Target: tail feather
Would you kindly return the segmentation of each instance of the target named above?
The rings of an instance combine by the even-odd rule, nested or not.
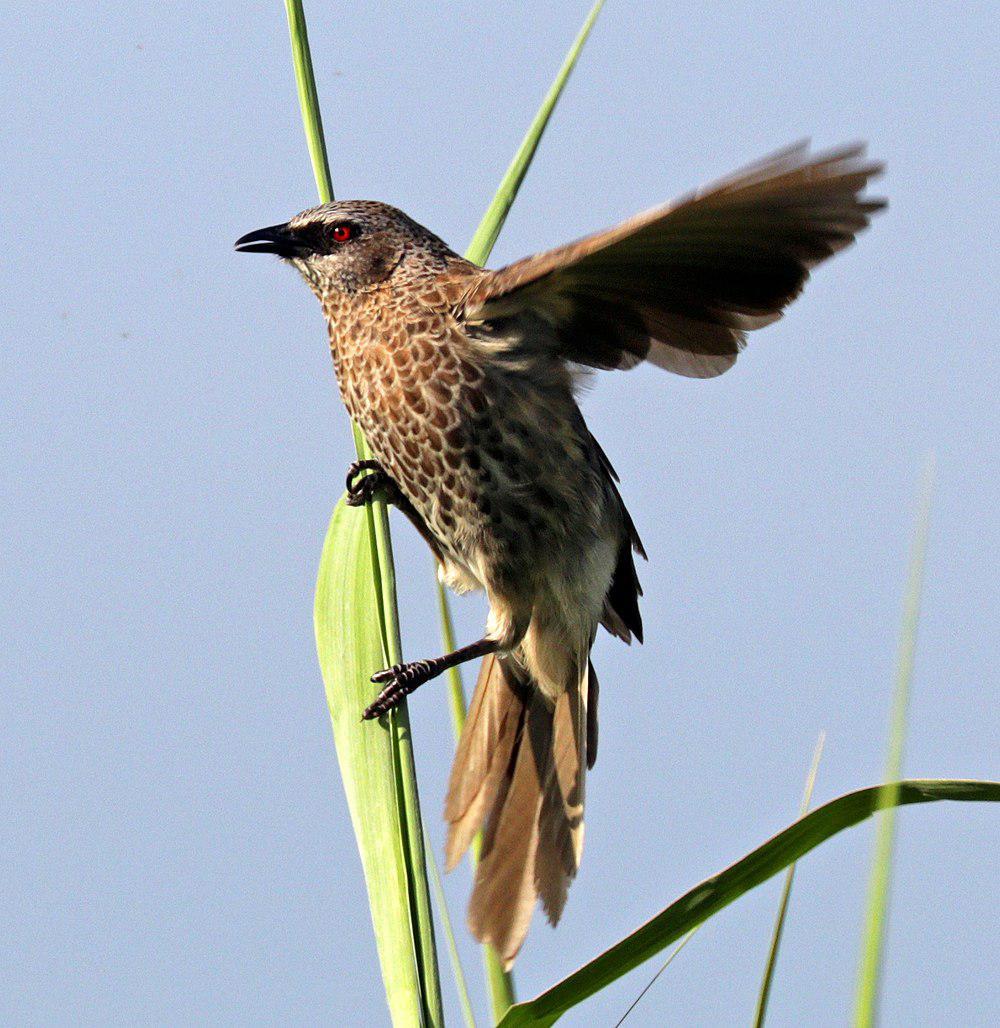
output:
[[[598,746],[598,709],[599,683],[592,662],[588,667],[587,714],[587,770],[592,769],[596,761]]]
[[[583,843],[584,780],[591,737],[596,745],[596,719],[589,715],[587,699],[589,676],[586,672],[551,705],[537,688],[522,682],[508,657],[485,660],[451,775],[445,814],[449,824],[447,851],[448,867],[455,865],[485,820],[482,851],[469,908],[469,928],[480,941],[491,943],[509,968],[522,944],[538,897],[551,923],[557,922],[565,904],[569,885],[579,866]]]
[[[528,723],[520,738],[511,774],[488,819],[484,833],[483,846],[468,910],[469,928],[480,941],[490,943],[497,951],[507,968],[511,966],[528,930],[538,893],[536,868],[541,838],[542,794],[539,783],[545,772],[535,763],[535,748],[526,736],[539,735],[540,719],[529,712]],[[536,697],[529,705],[537,710],[542,701]]]
[[[511,757],[523,727],[524,707],[521,697],[523,690],[513,675],[503,669],[497,655],[489,655],[483,660],[477,685],[452,767],[445,808],[445,818],[449,825],[446,847],[446,869],[450,871],[459,862],[493,805],[504,778],[509,776]]]
[[[578,690],[567,690],[559,698],[552,713],[551,759],[547,769],[547,779],[542,789],[542,803],[539,847],[535,863],[536,886],[548,919],[553,925],[557,923],[564,907],[570,882],[574,878],[582,856],[584,829],[583,819],[585,775],[587,764],[586,710],[582,695]]]

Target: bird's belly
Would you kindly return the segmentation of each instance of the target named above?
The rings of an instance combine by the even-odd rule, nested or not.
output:
[[[550,425],[545,433],[537,425],[461,411],[446,428],[411,410],[402,415],[377,417],[371,410],[360,421],[375,455],[413,505],[441,547],[447,583],[461,591],[498,582],[527,582],[560,574],[562,565],[573,566],[592,542],[607,535],[605,485],[581,445]]]

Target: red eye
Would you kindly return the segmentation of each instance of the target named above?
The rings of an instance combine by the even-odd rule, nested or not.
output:
[[[339,224],[333,227],[332,234],[333,238],[336,242],[341,243],[348,241],[352,235],[352,230],[350,226],[345,224]]]

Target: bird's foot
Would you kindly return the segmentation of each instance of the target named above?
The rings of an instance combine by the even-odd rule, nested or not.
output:
[[[408,695],[425,682],[434,677],[437,672],[433,661],[421,660],[415,662],[399,664],[378,672],[370,677],[373,683],[382,684],[383,688],[376,699],[363,713],[363,721],[377,718],[394,708]]]
[[[354,461],[350,466],[346,478],[346,505],[357,507],[364,506],[373,501],[377,492],[384,491],[390,503],[395,490],[395,484],[376,459]]]

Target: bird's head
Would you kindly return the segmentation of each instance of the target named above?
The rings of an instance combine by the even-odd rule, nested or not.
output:
[[[332,292],[349,294],[367,290],[391,278],[407,257],[415,258],[418,265],[429,266],[452,253],[441,241],[394,207],[373,201],[335,201],[298,213],[286,223],[274,225],[244,235],[235,244],[236,251],[272,253],[294,265],[321,299]]]

